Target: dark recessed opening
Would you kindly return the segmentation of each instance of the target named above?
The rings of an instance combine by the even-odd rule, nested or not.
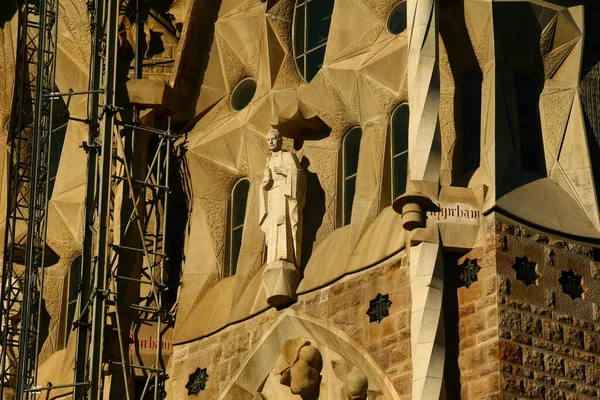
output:
[[[248,77],[239,82],[234,89],[231,95],[230,106],[235,111],[240,111],[244,109],[251,101],[254,96],[257,87],[256,82],[252,77]]]
[[[407,4],[405,0],[403,0],[394,7],[390,12],[387,19],[387,28],[390,33],[396,35],[402,33],[407,27]]]

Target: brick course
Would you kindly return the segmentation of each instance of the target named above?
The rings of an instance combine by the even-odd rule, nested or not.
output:
[[[496,227],[496,242],[506,244],[498,254],[497,263],[499,277],[498,296],[500,351],[500,362],[503,396],[507,399],[595,399],[600,397],[600,377],[598,371],[600,360],[600,328],[594,311],[597,307],[599,284],[593,277],[595,266],[594,249],[590,246],[543,234],[526,227],[499,220]],[[540,276],[535,285],[526,286],[517,279],[511,267],[516,257],[525,256],[537,263],[536,270]],[[572,270],[583,278],[585,292],[582,299],[574,300],[564,293],[558,279],[563,271]]]

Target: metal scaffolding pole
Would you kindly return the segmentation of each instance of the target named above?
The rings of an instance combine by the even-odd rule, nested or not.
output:
[[[17,399],[29,399],[33,392],[28,390],[35,386],[38,360],[40,316],[42,303],[44,255],[46,246],[49,153],[52,128],[52,97],[48,95],[53,92],[55,79],[58,0],[41,0],[37,2],[22,1],[19,5],[19,18],[16,77],[10,132],[11,156],[8,164],[9,174],[3,267],[0,310],[2,321],[1,341],[0,398],[12,391]],[[19,230],[25,230],[26,234],[22,237]],[[25,267],[15,267],[18,263]]]
[[[164,384],[166,376],[162,358],[161,340],[165,325],[173,320],[164,304],[167,257],[165,253],[167,202],[169,191],[169,161],[176,136],[172,134],[169,123],[166,131],[141,125],[139,118],[139,110],[116,107],[115,97],[117,62],[117,34],[120,0],[95,0],[92,11],[92,54],[89,91],[89,115],[90,133],[85,148],[88,154],[84,236],[77,316],[74,326],[77,330],[77,338],[74,381],[74,399],[99,399],[108,394],[103,386],[104,372],[113,367],[113,377],[122,374],[122,392],[117,396],[128,399],[132,391],[130,375],[136,370],[142,372],[146,378],[141,399],[161,399],[165,397]],[[137,365],[129,360],[128,343],[123,339],[135,323],[141,321],[152,321],[156,323],[158,343],[153,366]],[[105,337],[117,332],[118,351],[104,348]],[[136,65],[135,78],[142,78],[141,45],[136,45]],[[140,269],[130,268],[125,259],[136,259]],[[144,296],[132,289],[137,286],[147,288]],[[144,26],[137,8],[137,27]],[[115,224],[118,217],[123,225]],[[100,49],[105,49],[105,54],[100,54]]]
[[[104,26],[105,0],[95,0],[94,6],[91,10],[92,47],[90,65],[90,78],[88,104],[89,133],[85,149],[87,153],[87,178],[83,238],[82,259],[77,307],[75,328],[77,332],[76,337],[75,371],[74,378],[75,383],[87,383],[89,340],[89,321],[91,276],[94,263],[93,253],[95,212],[98,198],[97,184],[99,149],[97,142],[100,132],[99,121],[100,99],[104,66],[104,58],[101,52],[104,41]],[[74,399],[79,400],[84,398],[89,385],[75,385],[74,390]]]
[[[111,225],[111,178],[114,122],[117,110],[115,103],[116,75],[117,69],[117,53],[119,4],[119,0],[108,0],[106,19],[106,41],[105,66],[103,104],[103,116],[101,126],[101,155],[100,160],[97,217],[96,224],[98,233],[95,245],[96,253],[93,275],[93,287],[90,294],[91,300],[91,325],[89,378],[90,384],[88,392],[88,400],[99,400],[103,398],[102,385],[103,350],[106,319],[107,279],[109,256],[109,240]]]

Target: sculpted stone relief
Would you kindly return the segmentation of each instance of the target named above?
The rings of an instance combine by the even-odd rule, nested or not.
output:
[[[267,136],[267,143],[271,153],[265,167],[260,193],[259,218],[259,224],[264,232],[267,249],[265,270],[263,276],[263,285],[268,294],[268,301],[272,306],[280,307],[290,303],[296,298],[296,289],[299,279],[299,272],[302,229],[302,213],[305,201],[306,183],[305,175],[295,154],[289,152],[282,149],[282,137],[278,129],[272,129]]]
[[[286,341],[283,345],[281,353],[274,368],[273,373],[280,376],[280,384],[288,386],[293,394],[302,395],[308,395],[317,391],[321,380],[320,373],[323,367],[323,362],[321,354],[310,342],[299,338]]]
[[[369,387],[369,380],[359,367],[353,364],[330,349],[301,338],[294,338],[284,342],[274,367],[255,399],[276,400],[294,399],[313,400],[386,400],[382,393]]]

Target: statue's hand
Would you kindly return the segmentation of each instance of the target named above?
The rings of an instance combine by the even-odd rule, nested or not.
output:
[[[274,167],[275,173],[281,175],[285,177],[287,177],[287,174],[286,169],[279,167]]]
[[[273,179],[271,170],[268,168],[266,168],[264,174],[262,185],[266,190],[269,190],[273,183]]]

